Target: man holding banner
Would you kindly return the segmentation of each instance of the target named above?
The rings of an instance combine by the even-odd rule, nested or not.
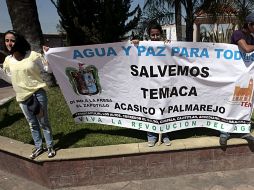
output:
[[[254,51],[254,38],[252,34],[254,31],[254,13],[250,13],[245,19],[245,22],[243,28],[240,30],[235,30],[231,37],[231,43],[234,44],[238,45],[239,49],[245,53],[249,53]],[[220,145],[224,146],[227,145],[227,141],[230,137],[230,135],[228,132],[224,132],[222,131],[220,135],[220,141],[219,139]],[[241,138],[246,139],[249,143],[254,144],[254,137],[249,133],[245,134],[241,134]]]
[[[164,41],[162,27],[158,24],[152,24],[148,27],[147,32],[149,36],[151,41]],[[156,143],[158,134],[151,132],[147,132],[148,145],[149,147],[153,147],[155,144]],[[162,137],[162,141],[166,146],[170,146],[171,144],[170,140],[167,134],[168,133],[163,133],[161,137]],[[139,44],[139,40],[137,40],[133,39],[132,42],[133,44],[137,45]],[[159,137],[159,142],[157,143],[161,143],[161,139]],[[167,40],[166,40],[165,43],[169,41]]]

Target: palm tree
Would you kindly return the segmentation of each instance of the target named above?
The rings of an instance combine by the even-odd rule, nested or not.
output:
[[[230,9],[231,9],[235,16],[237,17],[238,21],[237,25],[242,26],[244,23],[245,17],[254,10],[254,0],[216,0],[214,1],[206,1],[203,5],[202,9],[208,13],[213,15],[215,18],[216,20],[217,16],[223,16],[230,14],[227,12],[229,8]]]
[[[158,24],[162,25],[170,23],[172,23],[174,16],[174,12],[169,10],[171,6],[169,4],[167,9],[160,4],[156,1],[150,0],[146,0],[143,9],[143,11],[141,19],[136,30],[138,33],[138,35],[140,40],[144,39],[148,39],[147,32],[146,34],[147,27],[148,29],[151,24],[159,23]]]
[[[141,24],[143,25],[143,30],[148,27],[150,23],[154,23],[156,22],[160,24],[167,24],[173,20],[174,17],[175,19],[176,26],[177,32],[176,30],[177,36],[177,40],[183,39],[182,38],[181,19],[181,6],[179,6],[180,0],[173,1],[167,0],[169,1],[157,0],[146,0],[144,4],[144,9],[145,11],[143,15],[143,20]],[[175,12],[171,12],[172,7],[176,7]]]
[[[227,22],[229,27],[223,30],[222,26],[221,29],[223,33],[222,34],[222,38],[223,36],[226,38],[219,39],[218,36],[218,31],[214,32],[210,32],[210,36],[211,40],[209,41],[220,42],[230,42],[230,38],[234,29],[242,27],[245,21],[245,17],[254,9],[254,0],[218,0],[214,1],[206,1],[200,9],[204,12],[211,16],[215,24],[220,22],[219,20],[222,18],[226,24]],[[217,24],[217,29],[219,26],[219,24]],[[225,24],[224,23],[224,28],[225,28]]]
[[[200,6],[205,2],[202,0],[146,0],[145,2],[145,6],[143,7],[148,7],[156,5],[158,6],[159,5],[165,7],[166,5],[170,5],[174,7],[175,9],[175,14],[177,33],[180,34],[181,26],[179,26],[181,21],[180,16],[181,14],[181,17],[184,17],[186,24],[186,41],[193,41],[193,26],[196,16],[195,17],[196,13],[200,10]],[[183,16],[182,10],[181,7],[183,6],[186,16]]]
[[[145,9],[149,7],[155,7],[162,6],[164,8],[166,7],[170,9],[173,7],[174,7],[174,15],[176,27],[177,40],[180,41],[182,40],[182,26],[181,21],[182,17],[181,6],[181,0],[150,0],[146,0],[144,6]]]
[[[153,1],[155,4],[155,6],[161,6],[165,7],[165,3],[168,9],[172,9],[170,8],[174,7],[174,12],[175,13],[170,15],[173,16],[174,14],[176,28],[177,41],[182,41],[182,8],[181,0],[161,0],[157,1],[147,0],[145,3],[145,8],[152,4]],[[165,15],[167,15],[166,13]]]
[[[234,7],[237,11],[238,12],[237,15],[238,21],[239,19],[238,25],[241,26],[244,22],[245,17],[250,13],[253,11],[254,7],[254,0],[232,0],[234,1],[230,1],[232,5],[232,7]]]

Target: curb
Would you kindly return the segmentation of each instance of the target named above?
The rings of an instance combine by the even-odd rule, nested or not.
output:
[[[32,152],[33,145],[24,143],[5,137],[0,136],[0,169],[32,181],[51,189],[66,187],[94,185],[135,180],[159,178],[189,174],[219,171],[234,170],[253,167],[254,157],[253,151],[246,145],[246,141],[241,139],[230,139],[225,150],[219,145],[219,137],[204,137],[172,140],[172,146],[159,145],[151,148],[145,143],[138,143],[91,147],[63,149],[58,150],[55,157],[51,158],[47,158],[47,154],[44,153],[32,161],[28,156]]]
[[[218,137],[200,137],[196,138],[192,138],[172,140],[172,146],[166,146],[162,143],[159,147],[157,144],[153,147],[148,147],[146,143],[137,143],[125,144],[102,146],[89,147],[75,148],[63,149],[57,150],[56,156],[52,158],[48,158],[46,153],[39,156],[31,161],[40,162],[45,162],[65,160],[73,160],[85,158],[85,159],[117,156],[141,154],[150,153],[157,153],[171,151],[175,151],[188,150],[209,148],[220,147]],[[31,160],[29,157],[34,146],[30,144],[28,144],[15,140],[11,139],[7,137],[0,136],[0,151],[4,151],[23,158]],[[244,140],[239,138],[233,139],[228,139],[228,146],[237,145],[245,145],[248,143]]]

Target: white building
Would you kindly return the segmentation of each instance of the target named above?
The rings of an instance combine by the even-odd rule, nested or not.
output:
[[[163,32],[164,34],[167,39],[173,41],[177,41],[176,29],[176,25],[174,24],[166,24],[168,25],[164,25],[162,26]],[[182,41],[184,41],[186,37],[186,26],[182,25]]]

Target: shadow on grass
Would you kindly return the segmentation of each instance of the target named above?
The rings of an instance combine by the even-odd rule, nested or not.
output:
[[[24,117],[23,113],[14,113],[10,111],[11,103],[12,105],[13,101],[14,100],[9,101],[0,106],[0,115],[1,113],[0,122],[0,128],[2,129],[6,127],[10,126],[14,123],[19,121],[20,119]]]
[[[59,133],[53,136],[53,139],[56,140],[58,139],[59,141],[55,144],[55,148],[58,149],[63,149],[68,148],[73,145],[81,139],[85,138],[86,135],[88,131],[87,129],[82,129],[71,133],[69,133],[66,135],[63,133]]]
[[[57,149],[68,148],[75,144],[82,139],[83,139],[89,134],[105,134],[119,136],[134,138],[144,140],[146,140],[146,132],[142,131],[133,130],[129,129],[109,130],[97,130],[85,129],[81,129],[79,130],[65,135],[64,133],[59,133],[55,135],[54,136],[54,140],[57,140],[58,138],[58,142],[55,144],[55,148]]]
[[[220,131],[207,128],[193,128],[189,129],[185,129],[172,132],[169,133],[170,140],[171,139],[182,139],[194,137],[209,136],[218,136],[219,138],[220,132]]]
[[[252,119],[251,122],[251,129],[254,129],[254,121]]]
[[[12,115],[6,114],[5,113],[2,120],[0,120],[0,127],[1,129],[12,125],[14,123],[18,121],[25,116],[21,113],[17,113]]]
[[[79,141],[84,138],[89,134],[105,134],[109,135],[116,136],[128,137],[138,139],[145,141],[147,140],[146,132],[145,131],[141,131],[129,129],[124,129],[122,128],[118,130],[101,130],[81,129],[79,130],[65,135],[64,133],[59,133],[55,135],[54,136],[54,140],[58,140],[58,142],[54,146],[58,149],[62,148],[60,149],[68,148],[74,145]],[[209,136],[217,136],[219,137],[220,132],[218,131],[207,128],[199,128],[197,129],[187,129],[171,132],[170,131],[169,136],[171,140],[178,139],[182,139],[194,137]]]
[[[62,149],[71,147],[76,144],[81,140],[86,138],[87,135],[92,134],[105,134],[115,136],[124,137],[128,137],[138,139],[145,141],[147,141],[146,131],[142,131],[131,129],[125,128],[121,128],[112,130],[102,129],[91,129],[83,128],[85,129],[80,129],[76,131],[65,134],[61,132],[55,135],[54,136],[54,140],[57,140],[57,142],[54,146],[58,149]],[[215,136],[219,138],[220,134],[220,131],[203,127],[205,128],[198,128],[184,129],[168,133],[171,140],[178,139],[194,138],[203,137]],[[254,128],[254,123],[252,123],[251,128]],[[235,134],[231,134],[232,138],[236,135]]]

